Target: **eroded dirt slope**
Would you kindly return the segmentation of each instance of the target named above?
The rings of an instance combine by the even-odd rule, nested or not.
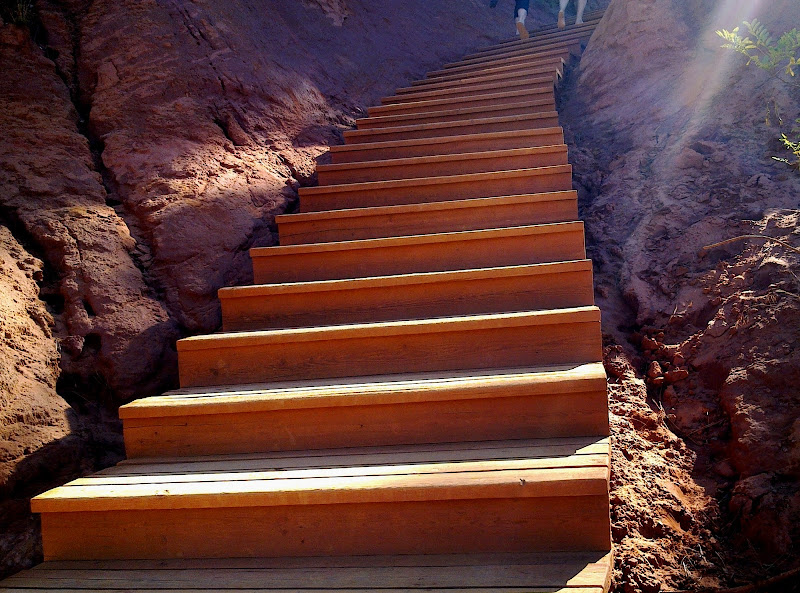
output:
[[[766,235],[800,247],[800,175],[769,157],[779,155],[777,118],[765,119],[767,102],[777,107],[786,123],[800,116],[800,90],[744,65],[746,59],[725,49],[715,31],[757,18],[777,35],[800,24],[800,5],[791,0],[766,3],[741,1],[613,0],[564,95],[564,111],[591,256],[595,261],[597,298],[604,315],[604,330],[615,360],[625,359],[629,373],[612,373],[612,408],[617,416],[614,484],[618,590],[628,592],[684,589],[697,585],[745,583],[797,566],[800,537],[800,389],[800,288],[797,253],[776,243],[757,240],[736,242],[705,252],[703,246],[746,234]]]

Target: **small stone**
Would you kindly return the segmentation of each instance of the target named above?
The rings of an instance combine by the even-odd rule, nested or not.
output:
[[[649,366],[647,372],[647,378],[654,379],[658,377],[662,376],[662,370],[661,366],[658,361],[652,361]]]
[[[670,384],[676,383],[685,379],[688,378],[689,374],[685,368],[675,368],[671,370],[666,372],[663,378]]]
[[[644,336],[641,343],[643,350],[657,350],[659,347],[659,343],[655,340],[649,337]]]

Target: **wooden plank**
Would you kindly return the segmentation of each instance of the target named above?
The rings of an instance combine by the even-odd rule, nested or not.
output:
[[[462,153],[513,148],[563,144],[563,130],[559,127],[551,127],[488,133],[399,141],[377,142],[334,146],[330,147],[331,161],[335,163],[374,161],[386,159]]]
[[[458,75],[447,77],[439,77],[435,79],[423,79],[412,82],[410,86],[396,89],[396,94],[402,94],[416,90],[442,88],[467,83],[479,83],[483,81],[487,82],[507,78],[513,78],[545,76],[563,76],[564,61],[558,57],[544,63],[513,69],[489,68],[481,72],[464,77]]]
[[[403,94],[385,97],[380,100],[383,105],[389,105],[428,100],[454,99],[466,97],[471,97],[475,100],[484,95],[500,94],[500,98],[505,94],[511,91],[524,89],[529,95],[551,95],[556,78],[551,75],[534,78],[508,79],[504,81],[494,81],[464,84],[454,87],[445,87],[429,90],[423,87]],[[492,101],[482,98],[489,104],[497,105],[499,102]]]
[[[376,117],[398,115],[426,115],[430,113],[445,110],[462,110],[467,112],[462,118],[449,118],[453,121],[497,118],[503,115],[492,115],[490,111],[484,113],[484,111],[526,102],[534,102],[543,106],[530,111],[540,113],[555,110],[554,82],[552,87],[527,88],[523,86],[516,86],[499,91],[493,89],[481,90],[480,94],[464,93],[457,97],[447,95],[422,97],[411,97],[406,101],[371,107],[367,110],[370,117]],[[404,125],[414,125],[410,122]],[[551,108],[547,109],[548,104]]]
[[[212,472],[203,471],[189,463],[175,469],[172,473],[161,470],[157,473],[133,474],[123,471],[100,474],[74,480],[64,486],[64,496],[69,497],[74,488],[96,488],[98,492],[105,493],[105,486],[119,487],[124,486],[203,484],[226,482],[312,479],[354,478],[389,476],[401,477],[406,476],[449,474],[516,470],[597,467],[608,466],[608,457],[606,451],[595,454],[572,455],[564,457],[539,459],[498,459],[490,461],[441,461],[434,463],[403,464],[393,460],[388,465],[364,467],[360,465],[343,467],[262,469],[249,471],[238,468]]]
[[[308,568],[301,571],[276,569],[264,570],[163,571],[127,570],[100,573],[99,571],[49,571],[10,578],[4,585],[50,588],[60,587],[71,588],[89,587],[99,589],[115,588],[178,589],[188,588],[255,589],[266,585],[271,588],[286,589],[295,587],[339,589],[369,587],[377,585],[391,589],[426,588],[487,587],[528,587],[601,586],[607,569],[601,565],[589,565],[575,575],[576,566],[511,565],[507,566],[411,567],[343,569],[319,568]]]
[[[255,283],[262,284],[335,280],[391,276],[414,273],[442,272],[573,261],[585,259],[583,222],[564,222],[471,231],[322,243],[251,249]]]
[[[524,115],[536,113],[550,113],[555,111],[555,97],[547,97],[530,100],[525,96],[519,101],[496,105],[461,108],[444,109],[427,112],[402,112],[356,119],[356,128],[360,130],[416,125],[452,122],[468,120],[475,118],[489,118]]]
[[[400,501],[445,501],[467,499],[574,497],[607,494],[608,467],[603,457],[589,457],[595,464],[582,467],[519,468],[445,473],[368,475],[313,477],[278,478],[215,482],[171,482],[167,484],[125,484],[118,486],[63,486],[32,499],[32,511],[39,513],[164,510],[183,508],[202,509],[206,508],[263,507],[302,505],[335,505],[365,503],[370,504]]]
[[[509,131],[533,128],[548,128],[560,125],[557,112],[547,112],[495,117],[478,118],[448,122],[395,126],[370,130],[350,130],[343,133],[346,143],[357,143],[423,139],[426,138]]]
[[[306,378],[332,378],[391,372],[397,369],[397,357],[403,357],[405,369],[411,372],[439,371],[518,366],[591,363],[602,359],[598,311],[590,307],[561,310],[557,313],[531,312],[403,322],[385,322],[360,326],[345,326],[223,334],[179,342],[179,362],[181,381],[184,387],[239,384]],[[476,343],[482,344],[479,352],[473,347]],[[572,346],[567,351],[563,346],[566,342]]]
[[[435,399],[478,398],[485,397],[487,390],[496,395],[507,394],[512,397],[524,394],[567,393],[573,390],[590,390],[604,388],[606,380],[604,369],[601,363],[484,370],[479,369],[444,373],[413,373],[344,378],[336,381],[296,381],[277,383],[182,389],[167,392],[163,395],[137,400],[120,408],[120,416],[125,419],[150,417],[152,408],[161,417],[176,405],[191,405],[219,401],[222,407],[216,413],[227,413],[233,411],[259,411],[264,406],[274,406],[280,410],[288,406],[300,408],[341,405],[362,405],[375,396],[386,398],[396,397],[391,403]],[[320,398],[334,398],[332,404],[320,403]],[[176,415],[185,415],[188,411],[179,411]],[[231,410],[230,405],[238,406]]]
[[[432,273],[411,275],[404,283],[378,282],[373,278],[348,281],[330,281],[291,283],[295,291],[263,291],[265,285],[257,286],[252,291],[220,292],[224,331],[239,331],[386,321],[465,315],[475,315],[528,310],[538,310],[590,306],[594,304],[591,269],[559,268],[560,263],[513,267],[530,270],[535,266],[553,266],[552,270],[527,273],[503,273],[507,268],[488,268],[484,274],[473,273],[459,276],[457,272]],[[436,281],[424,281],[437,274],[441,274]],[[311,285],[304,291],[303,284]],[[499,269],[497,274],[488,273]]]
[[[610,528],[607,490],[597,494],[535,498],[489,498],[316,505],[309,499],[302,504],[277,507],[223,507],[216,508],[95,512],[44,513],[41,517],[45,559],[90,559],[208,557],[293,556],[507,552],[555,550],[569,551],[610,549]],[[517,474],[516,491],[527,489],[520,481],[526,476]],[[578,492],[588,485],[576,481],[573,486]]]
[[[515,170],[568,164],[567,146],[536,147],[454,155],[443,155],[367,162],[358,164],[354,163],[325,165],[318,167],[320,185],[344,184],[387,180],[417,178],[427,176],[444,176],[506,170]],[[288,218],[293,215],[283,215]]]
[[[418,591],[422,593],[602,593],[603,589],[597,588],[572,587],[561,589],[521,587],[510,588],[482,587],[475,588],[471,587],[466,588],[458,587],[459,588],[437,589],[409,588],[408,591]],[[379,587],[369,587],[365,589],[299,589],[295,587],[288,589],[276,589],[261,587],[257,589],[179,589],[185,593],[214,593],[234,590],[241,593],[258,593],[265,591],[300,593],[329,593],[333,591],[340,593],[395,593],[398,589],[387,589]],[[102,589],[108,593],[129,593],[133,590],[142,593],[157,593],[165,589],[139,589],[124,588],[126,589]],[[17,593],[36,593],[43,589],[22,587],[10,588],[0,587],[0,593],[10,592]],[[69,589],[61,587],[47,588],[47,590],[62,593],[82,593],[88,589],[83,588]]]
[[[590,436],[547,439],[469,442],[411,444],[298,451],[284,451],[203,456],[192,457],[192,462],[208,471],[219,471],[232,465],[245,468],[262,467],[264,463],[274,463],[280,466],[290,467],[294,464],[303,467],[328,467],[333,463],[341,463],[342,457],[353,463],[368,464],[386,463],[393,460],[400,463],[418,460],[495,458],[510,457],[520,457],[520,450],[526,450],[529,457],[540,457],[579,454],[608,454],[609,437]],[[165,456],[123,461],[116,466],[134,474],[143,467],[158,471],[170,471],[171,467],[187,463],[186,458]],[[543,444],[530,449],[525,449],[525,444],[539,441]],[[98,473],[114,472],[116,468],[110,468]]]
[[[355,406],[204,415],[125,421],[124,432],[128,457],[163,455],[205,455],[270,450],[278,451],[326,447],[361,446],[462,441],[467,439],[532,438],[587,434],[608,434],[607,396],[604,389],[588,393],[561,394],[445,401],[407,402],[391,405]]]

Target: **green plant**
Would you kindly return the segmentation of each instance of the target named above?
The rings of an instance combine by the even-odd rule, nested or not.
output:
[[[747,28],[748,34],[743,37],[740,33],[740,26],[731,31],[721,30],[715,32],[727,42],[721,47],[733,50],[747,57],[747,66],[752,64],[790,85],[800,86],[800,79],[796,74],[800,68],[800,31],[796,28],[783,34],[776,40],[760,22],[754,19],[751,23],[746,21],[742,24]],[[782,132],[779,139],[783,146],[793,155],[789,158],[773,157],[773,159],[786,164],[792,168],[800,171],[800,119],[797,119],[789,134]],[[773,100],[773,107],[767,106],[767,123],[769,124],[773,112],[779,125],[783,127],[783,120]]]
[[[0,17],[5,21],[14,24],[24,26],[32,26],[34,19],[34,4],[33,0],[0,0]]]

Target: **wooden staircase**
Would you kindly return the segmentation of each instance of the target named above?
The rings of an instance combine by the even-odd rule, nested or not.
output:
[[[178,342],[181,390],[131,403],[121,409],[128,459],[119,465],[35,497],[31,506],[41,516],[45,563],[0,583],[2,592],[214,590],[342,592],[397,591],[606,593],[611,571],[608,415],[599,310],[594,306],[591,263],[585,257],[583,233],[553,90],[569,61],[576,59],[601,15],[595,14],[582,26],[561,31],[551,28],[474,53],[383,100],[331,153],[332,164],[319,167],[319,187],[301,189],[301,213],[278,217],[281,246],[251,250],[256,285],[221,289],[224,331]]]

